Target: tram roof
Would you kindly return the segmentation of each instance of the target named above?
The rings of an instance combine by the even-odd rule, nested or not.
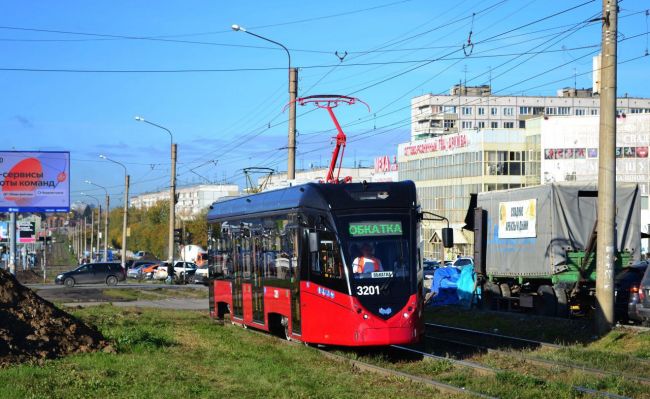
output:
[[[216,202],[212,204],[207,217],[209,221],[227,219],[241,216],[302,208],[327,211],[331,209],[335,210],[352,209],[361,207],[372,208],[403,208],[413,206],[416,200],[415,184],[411,181],[385,182],[333,184],[308,183],[239,197]]]

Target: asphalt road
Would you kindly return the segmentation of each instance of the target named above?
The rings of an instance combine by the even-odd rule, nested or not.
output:
[[[61,285],[51,284],[32,284],[26,285],[40,296],[49,301],[59,303],[67,307],[79,307],[94,306],[109,303],[115,306],[124,307],[140,307],[185,310],[208,310],[207,293],[205,298],[194,298],[183,295],[183,291],[192,291],[207,292],[207,287],[200,285],[175,285],[135,283],[121,283],[115,286],[108,286],[104,284],[82,284],[69,288]],[[130,290],[138,290],[144,293],[155,290],[161,298],[152,298],[129,300],[124,300],[104,293],[105,289]]]

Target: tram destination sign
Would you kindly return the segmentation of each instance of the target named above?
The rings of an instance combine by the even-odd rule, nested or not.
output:
[[[349,223],[349,232],[350,236],[355,237],[380,236],[389,236],[402,235],[402,224],[398,221],[371,221],[367,222]]]

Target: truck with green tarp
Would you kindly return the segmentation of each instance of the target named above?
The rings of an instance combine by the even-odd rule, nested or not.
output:
[[[576,182],[562,182],[508,190],[479,193],[472,202],[468,219],[474,219],[468,224],[475,234],[475,259],[476,271],[484,276],[483,293],[483,303],[493,307],[512,307],[533,309],[539,314],[550,316],[567,316],[571,313],[583,314],[593,308],[596,276],[596,235],[598,191],[596,183]],[[632,183],[616,183],[616,229],[615,274],[640,259],[640,194],[638,186]]]

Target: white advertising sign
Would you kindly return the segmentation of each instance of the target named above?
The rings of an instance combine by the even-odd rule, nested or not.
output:
[[[499,207],[499,219],[498,238],[527,238],[536,237],[536,199],[529,199],[529,200],[505,202],[500,202]]]

